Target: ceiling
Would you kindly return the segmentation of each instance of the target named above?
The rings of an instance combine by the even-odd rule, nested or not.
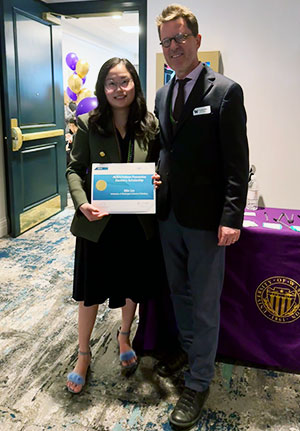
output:
[[[134,27],[138,28],[139,22],[139,16],[138,11],[127,11],[122,14],[122,19],[115,19],[107,13],[107,16],[87,17],[74,18],[66,17],[62,17],[62,26],[75,35],[77,30],[82,36],[85,32],[87,39],[89,35],[94,42],[97,38],[102,43],[106,43],[112,46],[123,46],[128,51],[132,53],[138,53],[138,33],[125,31],[121,27]],[[76,2],[89,1],[100,1],[98,0],[39,0],[48,4]]]
[[[94,41],[99,40],[99,42],[108,44],[111,46],[122,46],[127,51],[135,53],[138,52],[138,32],[129,33],[128,30],[138,29],[139,21],[139,16],[138,12],[123,12],[121,19],[115,19],[111,16],[87,17],[74,18],[62,17],[62,26],[69,30],[75,35],[77,30],[81,35],[83,31],[88,36],[89,34]]]

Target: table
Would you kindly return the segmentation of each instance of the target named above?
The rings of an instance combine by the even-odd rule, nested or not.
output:
[[[272,208],[262,208],[252,212],[245,211],[244,223],[255,222],[258,226],[250,227],[243,227],[240,239],[237,243],[227,248],[224,286],[221,299],[221,317],[218,354],[232,359],[269,367],[273,367],[293,371],[300,371],[300,232],[292,230],[290,226],[300,226],[300,210],[288,210]],[[140,306],[140,322],[134,341],[134,347],[137,351],[158,350],[176,343],[176,325],[170,300],[166,291],[157,299]],[[290,218],[294,213],[294,224],[289,224],[285,216],[281,220],[285,225],[280,230],[264,227],[264,223],[270,222],[272,228],[275,223],[273,218],[278,218],[283,211]]]

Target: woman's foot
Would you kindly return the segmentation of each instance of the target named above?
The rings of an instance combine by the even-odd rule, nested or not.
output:
[[[91,352],[89,351],[85,352],[79,351],[78,356],[77,362],[73,372],[69,373],[67,379],[67,387],[69,391],[76,394],[80,393],[84,385],[86,380],[86,376],[91,360]]]
[[[118,330],[117,335],[117,340],[119,345],[119,349],[121,365],[121,371],[123,375],[128,376],[132,374],[136,370],[138,363],[138,359],[134,351],[131,346],[130,339],[129,340],[130,331],[124,331]]]

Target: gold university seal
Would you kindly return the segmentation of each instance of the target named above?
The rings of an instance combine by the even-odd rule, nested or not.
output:
[[[261,313],[270,320],[277,323],[292,323],[300,317],[300,285],[294,280],[288,277],[274,276],[276,277],[271,277],[263,281],[256,290],[255,297],[256,304]]]

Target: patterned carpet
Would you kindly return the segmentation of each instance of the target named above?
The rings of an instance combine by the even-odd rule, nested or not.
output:
[[[1,273],[0,308],[0,362],[1,366],[0,385],[0,431],[42,431],[47,430],[60,431],[64,430],[75,431],[93,430],[102,431],[172,431],[168,422],[168,415],[177,399],[182,384],[181,375],[168,379],[162,379],[151,371],[155,360],[149,357],[142,357],[137,373],[129,379],[120,377],[117,353],[116,332],[119,325],[120,310],[109,310],[105,304],[100,306],[92,341],[93,362],[86,387],[80,395],[74,396],[65,390],[66,374],[71,370],[76,358],[77,340],[76,328],[77,306],[71,297],[74,239],[68,231],[73,212],[72,207],[66,210],[19,237],[14,239],[6,237],[0,240]],[[243,431],[247,430],[300,431],[300,375],[227,364],[217,363],[215,376],[209,397],[200,422],[194,429],[200,431]]]

